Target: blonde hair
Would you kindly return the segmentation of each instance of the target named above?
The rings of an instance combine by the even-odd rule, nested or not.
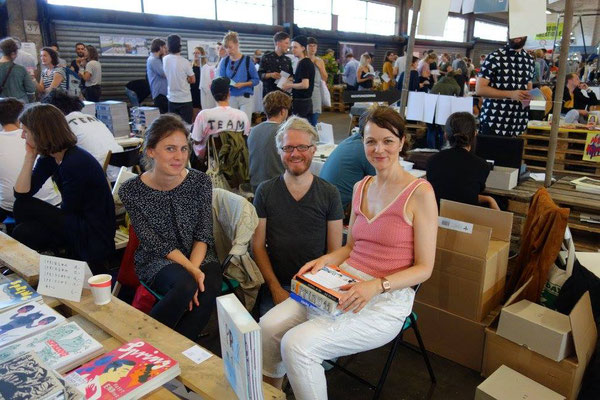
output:
[[[198,50],[200,54],[200,62],[199,65],[197,61],[194,57],[193,66],[204,66],[206,63],[206,59],[205,55],[206,55],[205,51],[203,47],[198,46],[194,48],[194,50]]]
[[[233,31],[228,31],[228,33],[224,35],[223,40],[223,45],[227,45],[228,42],[239,43],[239,36],[237,32]]]
[[[283,144],[283,139],[285,134],[290,130],[296,130],[301,131],[305,133],[310,136],[311,145],[315,145],[318,141],[319,137],[315,129],[306,119],[296,116],[292,116],[284,123],[280,126],[278,130],[275,138],[278,151],[280,151]]]
[[[360,66],[363,67],[367,65],[367,59],[371,59],[370,55],[366,52],[362,54],[360,58]]]
[[[541,49],[537,49],[535,52],[535,57],[538,58],[544,58],[544,53]]]

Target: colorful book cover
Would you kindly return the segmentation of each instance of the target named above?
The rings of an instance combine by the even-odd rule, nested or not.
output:
[[[0,399],[29,399],[44,400],[55,399],[64,397],[64,387],[55,375],[53,371],[45,367],[38,357],[33,353],[25,353],[14,358],[9,361],[0,364]]]
[[[83,365],[65,377],[66,382],[78,388],[88,400],[129,399],[137,399],[157,388],[179,375],[180,369],[177,362],[144,341],[136,339]]]
[[[61,372],[65,372],[97,356],[103,352],[103,346],[89,335],[74,322],[70,322],[55,327],[28,338],[22,340],[6,346],[0,349],[0,362],[4,362],[13,357],[20,354],[33,351],[50,368]]]
[[[9,279],[6,281],[0,282],[0,310],[4,310],[33,301],[41,299],[41,296],[34,290],[31,287],[26,281],[21,278]]]
[[[35,302],[27,304],[8,310],[0,314],[0,348],[19,340],[33,335],[57,325],[65,320],[65,318],[46,305]]]

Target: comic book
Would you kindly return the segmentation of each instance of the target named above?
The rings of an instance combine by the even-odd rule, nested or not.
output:
[[[59,324],[63,322],[65,318],[46,305],[35,302],[33,302],[8,310],[0,314],[0,348],[1,348],[14,342],[41,332]]]
[[[263,399],[262,384],[262,346],[260,328],[256,322],[234,294],[217,297],[217,307],[221,347],[226,377],[240,400],[254,400]]]
[[[24,280],[15,276],[14,278],[7,278],[0,283],[0,312],[15,307],[19,305],[28,303],[32,301],[40,300],[41,296]]]
[[[65,391],[64,387],[52,370],[47,368],[36,355],[35,353],[24,353],[6,362],[0,364],[0,399],[25,399],[48,400],[61,399],[65,398]]]
[[[140,339],[136,339],[81,366],[66,376],[65,381],[74,386],[83,393],[87,400],[132,399],[139,399],[144,395],[156,389],[180,374],[180,367],[176,361]]]
[[[66,372],[86,362],[104,352],[103,346],[89,335],[74,322],[70,322],[47,330],[38,334],[6,346],[0,349],[0,363],[8,360],[20,354],[33,351],[49,367],[61,373]]]

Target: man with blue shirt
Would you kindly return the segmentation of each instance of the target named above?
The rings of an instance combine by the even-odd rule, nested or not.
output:
[[[148,79],[154,104],[159,110],[161,114],[168,112],[168,101],[167,97],[168,85],[167,79],[163,69],[162,59],[167,53],[166,42],[159,38],[155,38],[151,44],[151,53],[148,58],[146,64]]]
[[[344,67],[343,77],[343,81],[347,84],[347,90],[352,91],[358,90],[357,81],[357,70],[359,66],[359,62],[355,59],[352,53],[346,53],[346,63]]]
[[[228,54],[219,64],[217,76],[229,78],[231,82],[231,97],[229,101],[230,107],[238,109],[246,113],[250,122],[252,119],[252,114],[254,110],[254,101],[252,97],[254,93],[254,86],[258,85],[260,81],[257,71],[250,57],[244,55],[240,52],[238,34],[230,30],[224,37],[223,42],[223,46]]]

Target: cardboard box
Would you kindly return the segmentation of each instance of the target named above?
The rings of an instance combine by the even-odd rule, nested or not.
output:
[[[426,350],[453,361],[476,371],[481,371],[483,357],[485,337],[485,328],[493,319],[493,315],[488,316],[483,322],[476,322],[415,300],[413,310],[417,315],[417,322]],[[404,335],[404,340],[416,346],[418,343],[412,329],[408,329]]]
[[[573,353],[573,349],[571,333],[571,324],[568,316],[527,300],[521,300],[502,309],[498,325],[497,334],[505,338],[556,361],[560,361]]]
[[[422,284],[416,299],[423,303],[475,321],[481,321],[495,308],[500,305],[503,299],[513,218],[512,213],[504,212],[450,201],[442,200],[440,210],[441,222],[438,230],[437,245],[434,268],[430,279]],[[468,224],[457,222],[452,227],[444,217],[455,221],[463,221]]]
[[[498,189],[509,190],[517,186],[519,174],[519,170],[515,168],[511,168],[500,166],[495,165],[493,169],[490,172],[486,181],[486,187]]]
[[[539,400],[564,400],[565,397],[547,388],[542,385],[503,365],[493,373],[493,374],[477,387],[475,395],[475,400],[512,400],[516,399]]]
[[[502,365],[507,366],[564,396],[569,400],[575,400],[579,392],[585,370],[594,351],[597,339],[597,332],[592,311],[589,293],[585,293],[576,305],[569,316],[575,350],[575,355],[564,359],[559,362],[552,360],[502,337],[497,334],[497,318],[485,331],[485,346],[482,375],[488,377]],[[506,306],[521,300],[522,289],[530,282],[528,282],[507,301]]]

